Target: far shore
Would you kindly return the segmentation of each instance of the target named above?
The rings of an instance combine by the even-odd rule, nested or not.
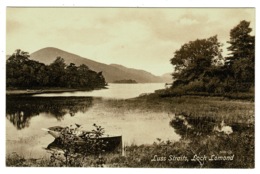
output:
[[[51,93],[59,93],[68,92],[85,91],[90,91],[104,89],[108,89],[105,87],[101,88],[91,89],[72,89],[64,88],[60,88],[54,89],[56,88],[44,89],[6,89],[6,95],[32,95],[36,94]]]

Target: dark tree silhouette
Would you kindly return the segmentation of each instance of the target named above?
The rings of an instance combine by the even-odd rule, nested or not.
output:
[[[243,20],[236,26],[230,31],[230,41],[227,42],[231,45],[227,48],[231,52],[229,57],[227,57],[226,61],[226,65],[229,70],[230,74],[234,80],[234,82],[233,86],[234,86],[236,91],[248,91],[250,87],[254,87],[255,69],[255,36],[251,36],[250,34],[252,30],[253,29],[248,26],[250,26],[250,22]]]
[[[58,57],[48,66],[42,63],[35,61],[29,59],[29,53],[19,50],[18,48],[15,52],[7,61],[6,83],[7,89],[26,89],[31,88],[58,87],[79,89],[90,89],[101,88],[106,85],[105,79],[102,74],[102,72],[96,72],[91,70],[85,65],[76,66],[73,62],[67,65],[62,57]]]

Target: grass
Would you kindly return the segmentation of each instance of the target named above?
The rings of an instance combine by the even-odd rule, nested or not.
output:
[[[189,138],[182,138],[180,142],[156,143],[152,145],[130,146],[127,157],[120,157],[120,164],[130,167],[174,167],[178,168],[182,167],[189,168],[197,167],[216,168],[254,168],[254,110],[255,106],[253,101],[241,100],[236,100],[223,97],[193,96],[187,96],[163,98],[153,95],[152,95],[130,100],[110,100],[106,103],[112,108],[129,109],[129,110],[136,109],[149,112],[164,112],[169,114],[169,116],[181,114],[195,119],[202,120],[212,119],[216,122],[220,122],[224,120],[227,125],[233,125],[237,127],[231,135],[226,135],[222,133],[213,133],[202,136],[192,136]],[[164,157],[168,157],[172,154],[186,155],[190,160],[196,154],[205,155],[209,157],[213,155],[223,156],[223,152],[229,152],[234,155],[234,161],[206,161],[203,163],[196,161],[185,162],[175,161],[169,161],[163,162],[159,161],[155,162],[150,162],[154,155],[159,155]]]
[[[169,113],[171,116],[173,113],[177,114],[182,113],[194,117],[213,117],[216,119],[223,120],[230,122],[242,123],[246,122],[254,116],[254,102],[250,101],[238,100],[234,100],[228,99],[221,97],[208,97],[192,96],[188,96],[165,98],[160,98],[153,96],[148,96],[129,100],[109,100],[105,103],[111,108],[126,110],[137,110],[135,109],[141,110],[145,112],[162,112]]]
[[[60,165],[62,164],[58,161],[52,161],[51,158],[46,157],[35,159],[37,158],[25,158],[24,156],[20,155],[15,152],[12,153],[7,155],[6,160],[6,166],[9,167],[65,167],[64,165]],[[81,165],[68,166],[71,167],[102,167],[99,164],[100,159],[98,158],[93,157],[89,157],[84,160],[85,161],[80,161],[81,163]]]
[[[37,159],[33,158],[25,158],[24,156],[20,155],[15,152],[14,152],[10,154],[7,154],[6,159],[6,166],[11,167],[49,167],[50,165],[50,160],[47,158],[41,158]]]
[[[254,168],[254,137],[249,130],[246,132],[241,133],[243,134],[236,133],[230,136],[225,136],[217,134],[215,135],[204,137],[195,137],[191,140],[186,139],[182,139],[178,142],[162,142],[158,141],[151,145],[131,145],[126,147],[126,156],[114,155],[104,155],[105,163],[104,167],[120,167],[164,168]],[[8,155],[6,161],[6,166],[27,167],[60,167],[52,163],[51,163],[49,158],[41,159],[26,159],[16,154],[17,155]],[[231,161],[225,161],[221,160],[211,161],[208,160],[202,161],[197,160],[193,161],[194,155],[198,155],[202,156],[206,155],[208,159],[213,155],[218,156],[227,156],[234,155],[234,159]],[[84,165],[77,167],[96,167],[97,159],[93,158],[88,158]],[[170,160],[174,157],[187,157],[188,161]],[[165,157],[166,161],[154,160],[156,155],[159,157]]]
[[[115,157],[111,159],[108,163],[110,163],[112,167],[128,167],[171,168],[254,168],[254,146],[253,135],[249,132],[239,134],[234,134],[230,136],[213,135],[208,137],[195,137],[191,140],[182,139],[181,141],[177,142],[159,142],[152,145],[148,145],[134,146],[127,147],[127,156],[123,157]],[[233,160],[229,161],[219,160],[213,161],[209,161],[212,155],[219,156],[230,156],[234,155]],[[196,160],[192,161],[195,155],[206,156],[208,160],[202,161]],[[180,158],[187,157],[187,161],[183,160],[173,160],[174,156]],[[163,158],[164,157],[163,161],[159,161]],[[156,154],[158,157],[154,158]]]

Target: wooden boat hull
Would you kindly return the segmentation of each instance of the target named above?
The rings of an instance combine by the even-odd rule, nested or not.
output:
[[[122,136],[114,136],[112,137],[104,137],[96,139],[97,142],[101,142],[102,140],[102,144],[105,146],[102,146],[101,150],[100,149],[96,151],[87,151],[94,154],[98,152],[99,151],[102,151],[102,153],[114,153],[121,154],[123,149],[122,146]],[[55,138],[55,140],[47,146],[47,149],[50,150],[56,149],[57,150],[62,150],[66,148],[63,143],[61,138],[59,137],[57,138]],[[89,147],[87,142],[83,140],[79,141],[75,141],[74,145],[78,147],[74,148],[76,149],[76,152],[81,153],[82,150],[88,150]],[[93,140],[95,139],[90,139]]]

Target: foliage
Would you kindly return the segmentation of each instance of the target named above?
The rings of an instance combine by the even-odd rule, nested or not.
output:
[[[45,88],[53,87],[74,88],[91,89],[100,88],[105,87],[106,83],[101,71],[97,73],[97,72],[90,70],[87,66],[83,64],[78,66],[72,63],[66,65],[63,58],[59,57],[52,63],[48,65],[29,59],[28,52],[18,51],[8,58],[6,66],[7,69],[6,74],[6,85],[8,90],[14,88],[18,89]]]
[[[104,159],[101,154],[104,153],[104,147],[108,143],[98,139],[103,136],[104,132],[105,132],[103,128],[94,124],[95,129],[89,132],[85,131],[81,131],[76,128],[67,127],[62,130],[59,140],[61,145],[60,150],[62,151],[56,150],[52,150],[50,158],[50,165],[58,166],[63,167],[61,166],[68,167],[82,167],[86,165],[93,165],[96,167],[102,167],[105,163]],[[91,159],[92,156],[92,161]]]
[[[235,91],[247,91],[252,87],[254,86],[255,70],[255,37],[250,35],[252,28],[249,27],[250,23],[250,22],[243,20],[235,27],[230,31],[230,42],[229,40],[230,47],[227,48],[231,52],[229,58],[228,56],[225,63],[227,70],[228,68],[230,74],[234,80],[233,83],[234,88],[235,86]]]
[[[251,61],[254,61],[254,57],[255,41],[255,37],[250,35],[252,28],[248,27],[250,26],[250,22],[244,20],[242,21],[230,31],[230,41],[227,42],[231,45],[228,48],[228,50],[232,52],[230,54],[231,56],[227,58],[227,64],[233,64],[235,60],[237,60],[243,58],[251,59]]]
[[[221,54],[220,44],[217,40],[217,36],[214,36],[207,39],[198,39],[185,44],[178,50],[175,52],[174,57],[170,60],[175,70],[172,75],[175,80],[172,86],[172,93],[177,93],[174,91],[182,91],[182,94],[191,93],[195,93],[200,94],[201,92],[211,94],[224,96],[228,93],[250,92],[254,85],[254,75],[255,41],[255,37],[249,34],[252,30],[249,26],[251,22],[242,21],[230,31],[230,38],[228,50],[231,52],[229,57],[223,58]]]
[[[122,80],[117,80],[112,83],[138,83],[134,80],[130,79],[124,79]]]
[[[184,84],[194,80],[199,79],[205,70],[210,68],[216,61],[221,61],[222,58],[221,53],[220,44],[217,39],[217,36],[214,36],[207,39],[198,39],[194,41],[190,41],[189,43],[182,45],[182,46],[179,50],[175,51],[174,57],[171,59],[171,63],[174,65],[175,71],[173,74],[174,79],[182,79],[184,82]]]

